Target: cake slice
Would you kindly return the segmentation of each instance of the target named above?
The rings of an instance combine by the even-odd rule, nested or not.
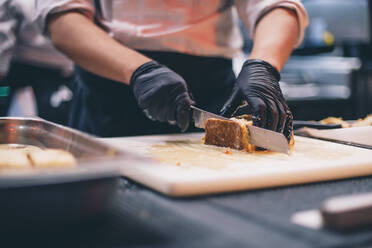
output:
[[[223,147],[227,147],[239,150],[243,150],[248,152],[252,152],[256,151],[256,146],[249,143],[249,132],[246,125],[253,125],[250,115],[244,115],[236,118],[232,118],[228,120],[223,120],[215,118],[211,118],[206,120],[205,127],[205,135],[203,139],[205,144],[214,145]],[[294,148],[294,137],[292,131],[291,139],[289,143],[290,150]]]
[[[232,118],[229,120],[224,120],[213,118],[207,119],[205,129],[204,143],[206,144],[219,146],[224,147],[229,147],[234,149],[243,150],[249,152],[255,151],[256,147],[253,145],[248,143],[249,139],[249,133],[247,129],[246,125],[252,125],[252,121],[248,121],[247,119],[243,118],[235,119],[237,118]]]

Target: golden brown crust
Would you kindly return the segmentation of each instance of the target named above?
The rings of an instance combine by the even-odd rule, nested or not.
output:
[[[207,144],[219,146],[224,147],[229,147],[234,149],[243,150],[251,152],[255,150],[255,146],[248,143],[249,137],[248,131],[246,127],[245,123],[232,120],[223,120],[211,118],[207,120],[205,126],[205,130],[204,143]]]
[[[229,120],[224,120],[212,118],[207,120],[205,124],[205,135],[202,140],[203,140],[205,144],[213,145],[247,151],[248,152],[252,152],[256,151],[256,146],[249,144],[249,133],[246,126],[248,125],[252,125],[252,121],[248,120],[244,116],[243,118],[232,118]],[[292,134],[289,144],[290,149],[293,149],[295,143],[293,133]]]

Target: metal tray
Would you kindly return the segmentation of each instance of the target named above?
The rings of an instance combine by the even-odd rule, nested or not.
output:
[[[62,149],[71,152],[77,160],[78,164],[75,168],[67,169],[41,169],[39,170],[34,168],[25,170],[0,170],[0,189],[5,188],[25,186],[31,186],[67,182],[87,180],[89,179],[109,177],[114,175],[118,175],[118,163],[123,161],[123,159],[128,159],[133,157],[131,154],[118,150],[98,141],[91,136],[70,128],[37,118],[22,118],[2,117],[0,120],[0,144],[31,145],[43,148],[53,148]]]
[[[138,156],[125,151],[118,150],[99,141],[88,135],[78,131],[37,118],[21,118],[1,117],[0,122],[0,144],[34,145],[43,148],[55,148],[67,150],[75,156],[78,162],[76,168],[62,169],[0,170],[0,216],[4,229],[11,231],[15,229],[32,230],[38,227],[48,227],[51,223],[67,224],[96,216],[104,210],[110,202],[111,197],[115,191],[119,175],[119,165],[140,160]]]

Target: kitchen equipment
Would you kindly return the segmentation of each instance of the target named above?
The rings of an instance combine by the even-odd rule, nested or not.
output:
[[[12,231],[21,229],[30,231],[35,229],[62,226],[67,223],[74,223],[94,217],[101,213],[110,201],[111,195],[115,192],[118,175],[118,165],[127,163],[134,159],[138,162],[138,157],[98,141],[90,136],[72,129],[37,118],[21,118],[5,117],[0,119],[0,144],[34,145],[43,148],[55,148],[70,151],[78,161],[76,168],[62,169],[47,169],[39,170],[35,168],[27,170],[0,170],[0,218],[2,223],[0,231]]]
[[[313,121],[293,120],[293,127],[295,130],[298,129],[305,127],[313,128],[318,129],[329,129],[342,128],[342,125],[340,124],[323,124],[319,122]]]
[[[206,120],[210,118],[214,118],[224,120],[229,120],[229,119],[219,115],[200,109],[194,106],[190,106],[193,111],[193,120],[196,127],[204,129]]]
[[[272,151],[286,153],[287,155],[289,151],[288,142],[284,135],[280,133],[265,129],[254,126],[246,125],[249,132],[249,143],[257,146],[263,148],[265,148]],[[196,127],[204,129],[206,120],[210,118],[215,118],[225,120],[230,120],[226,118],[209,112],[198,108],[194,106],[191,106],[193,113],[193,119]]]
[[[364,102],[363,96],[366,92],[364,84],[361,80],[357,80],[359,71],[361,67],[361,61],[357,58],[348,57],[320,56],[294,56],[290,58],[281,72],[281,77],[280,86],[288,105],[296,119],[303,120],[319,120],[331,116],[342,116],[346,119],[356,119],[366,115],[360,107],[367,106]]]
[[[364,193],[364,194],[341,196],[334,197],[330,198],[323,202],[321,209],[321,213],[323,220],[324,226],[333,229],[340,230],[344,230],[363,227],[372,225],[372,193]]]
[[[369,149],[372,149],[372,126],[365,127],[360,127],[346,128],[327,130],[319,130],[311,128],[303,128],[296,131],[296,134],[300,135],[319,139],[338,143],[348,145]]]
[[[121,167],[121,174],[163,193],[172,196],[182,196],[264,188],[348,178],[372,174],[372,151],[355,147],[303,137],[295,136],[295,143],[293,151],[289,155],[267,151],[257,152],[252,154],[225,148],[203,145],[202,141],[203,133],[195,133],[191,134],[163,135],[104,139],[104,141],[113,146],[120,148],[124,147],[143,155],[161,162],[161,164],[150,163],[146,164],[126,164]]]
[[[296,224],[306,227],[315,229],[326,228],[338,231],[353,231],[358,228],[370,227],[372,224],[372,193],[361,193],[363,194],[344,195],[331,197],[323,201],[320,209],[311,209],[294,213],[291,217],[291,221]]]

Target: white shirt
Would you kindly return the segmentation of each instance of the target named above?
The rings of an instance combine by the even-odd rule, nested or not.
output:
[[[73,62],[54,48],[48,39],[44,38],[42,34],[33,19],[35,8],[35,0],[0,0],[0,74],[6,74],[9,68],[10,62],[11,60],[43,67],[60,69],[67,72],[73,70]]]
[[[260,18],[274,8],[282,7],[293,10],[297,16],[300,30],[296,46],[301,43],[305,28],[308,24],[308,19],[305,9],[299,0],[206,0],[202,1],[198,0],[36,0],[37,6],[36,19],[41,28],[45,31],[46,20],[49,15],[71,10],[79,11],[91,19],[96,21],[115,39],[128,47],[140,50],[163,51],[170,51],[202,56],[232,58],[240,53],[243,42],[238,25],[238,16],[242,20],[248,32],[252,37],[256,24]]]

